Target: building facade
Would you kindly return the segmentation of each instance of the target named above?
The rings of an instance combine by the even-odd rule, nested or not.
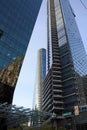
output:
[[[82,77],[83,80],[84,90],[86,102],[87,105],[87,75],[86,75]]]
[[[42,110],[42,84],[46,76],[46,49],[42,48],[38,50],[38,64],[37,68],[38,66],[37,71],[37,77],[36,90],[36,99],[34,100],[36,100],[35,104],[37,109],[40,111]]]
[[[73,10],[68,0],[48,0],[47,3],[47,35],[48,39],[47,50],[47,59],[48,57],[47,64],[47,70],[48,72],[43,84],[42,94],[43,96],[43,110],[45,111],[57,113],[59,118],[62,118],[62,113],[66,111],[73,111],[74,106],[77,105],[85,105],[86,103],[82,78],[84,76],[87,74],[87,57],[83,44],[77,25],[75,19],[75,15]]]
[[[7,0],[1,0],[0,3],[0,41],[0,103],[7,102],[10,104],[12,101],[13,94],[16,84],[23,61],[28,44],[32,33],[35,22],[37,17],[42,0],[22,0],[13,0],[15,1],[10,0],[6,1]]]

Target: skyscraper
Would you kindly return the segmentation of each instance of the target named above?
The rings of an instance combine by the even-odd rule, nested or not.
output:
[[[13,94],[15,87],[19,74],[24,57],[33,29],[38,13],[41,3],[42,0],[13,0],[15,1],[10,0],[6,1],[7,0],[1,0],[0,3],[0,101],[1,103],[6,102],[11,103],[12,101]]]
[[[46,76],[46,49],[42,48],[38,50],[38,64],[37,73],[37,77],[36,90],[36,104],[35,104],[37,109],[40,111],[42,110],[42,84]]]
[[[47,59],[48,57],[47,64],[48,62],[47,68],[48,72],[43,84],[42,92],[43,98],[43,104],[42,106],[43,110],[56,113],[58,116],[58,118],[62,118],[62,113],[65,111],[73,111],[74,106],[77,105],[82,105],[86,104],[86,100],[85,97],[83,84],[82,79],[83,76],[87,75],[87,57],[83,44],[77,25],[75,19],[75,15],[73,10],[68,0],[48,0],[47,3],[47,31],[48,31],[47,35],[48,39],[47,52]]]

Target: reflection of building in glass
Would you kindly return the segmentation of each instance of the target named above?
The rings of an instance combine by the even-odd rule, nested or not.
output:
[[[77,105],[82,105],[86,104],[82,79],[82,76],[87,74],[87,56],[85,51],[84,48],[81,37],[79,33],[78,27],[77,27],[75,19],[75,15],[72,9],[68,0],[48,0],[47,5],[47,16],[48,14],[47,21],[48,38],[47,53],[47,57],[48,59],[47,64],[47,68],[48,72],[44,82],[43,85],[42,93],[43,95],[43,103],[42,107],[44,111],[52,112],[57,113],[60,118],[61,116],[63,111],[70,111]]]
[[[46,49],[42,48],[43,49],[39,49],[38,52],[38,63],[37,76],[36,90],[36,105],[37,109],[41,111],[42,109],[42,84],[46,76]]]
[[[8,103],[12,101],[13,91],[14,91],[14,87],[16,84],[17,78],[18,80],[18,75],[20,70],[21,64],[22,66],[23,56],[19,56],[21,57],[16,58],[16,60],[11,63],[13,64],[11,64],[6,68],[1,70],[0,73],[0,77],[1,85],[0,83],[1,88],[0,93],[0,101],[1,103],[5,102],[9,102]],[[11,87],[12,88],[9,87],[10,85]]]
[[[42,0],[13,0],[15,1],[9,0],[1,0],[0,3],[0,102],[6,102],[11,103],[12,101],[13,91],[16,84],[23,60],[30,38],[32,32],[36,19],[40,6]]]

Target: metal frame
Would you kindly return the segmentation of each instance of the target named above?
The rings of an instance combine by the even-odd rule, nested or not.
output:
[[[32,110],[29,108],[19,107],[15,105],[10,104],[9,106],[6,102],[2,104],[0,102],[0,118],[2,119],[6,119],[5,126],[6,124],[8,128],[17,127],[15,126],[20,126],[25,123],[28,122],[30,122],[30,127],[34,127],[38,128],[46,124],[50,121],[51,121],[51,119],[55,117],[55,114],[53,113],[44,112],[36,110]],[[47,119],[46,121],[43,119]],[[41,122],[40,120],[41,118]]]

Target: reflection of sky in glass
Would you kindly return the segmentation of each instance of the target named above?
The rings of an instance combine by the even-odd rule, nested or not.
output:
[[[13,61],[19,56],[24,56],[25,54],[28,43],[29,42],[32,31],[35,21],[40,3],[40,0],[39,1],[37,5],[36,3],[33,7],[33,2],[35,2],[34,0],[32,1],[28,1],[30,0],[25,1],[23,0],[21,3],[21,0],[18,1],[16,0],[13,2],[10,0],[8,0],[8,2],[5,0],[1,0],[0,3],[0,34],[2,33],[0,40],[0,69],[2,69],[8,67],[12,62]]]
[[[86,75],[87,73],[87,57],[83,44],[79,31],[76,24],[75,17],[74,13],[71,7],[68,2],[67,0],[65,5],[65,1],[64,0],[60,0],[62,1],[62,5],[64,12],[63,10],[65,24],[67,33],[68,35],[69,44],[71,49],[72,56],[75,69],[75,71],[81,75],[82,77],[82,75]]]
[[[24,56],[32,33],[36,19],[37,16],[39,11],[40,5],[42,0],[31,0],[33,1],[27,0],[13,0],[15,1],[9,0],[0,0],[0,80],[1,84],[0,95],[0,100],[2,100],[2,102],[6,102],[11,103],[13,92],[11,87],[15,87],[19,74]],[[11,99],[6,99],[6,98],[10,97]],[[9,92],[6,90],[7,89],[9,89]],[[11,90],[12,92],[11,94],[10,92]],[[6,89],[4,89],[5,87]],[[7,94],[7,97],[6,96]]]
[[[44,80],[46,76],[46,50],[44,49],[42,49],[42,80]]]
[[[0,30],[4,31],[3,32],[3,34],[0,40],[0,67],[3,68],[9,65],[12,61],[16,59],[17,56],[24,56],[26,51],[27,46],[30,39],[30,34],[31,36],[32,31],[35,21],[37,14],[37,13],[40,3],[41,0],[38,1],[38,3],[37,5],[37,1],[33,0],[34,1],[28,1],[30,0],[25,1],[23,0],[21,3],[21,0],[18,1],[16,0],[13,2],[10,0],[8,0],[8,2],[5,0],[1,0],[0,3]],[[34,6],[33,4],[34,2]]]

